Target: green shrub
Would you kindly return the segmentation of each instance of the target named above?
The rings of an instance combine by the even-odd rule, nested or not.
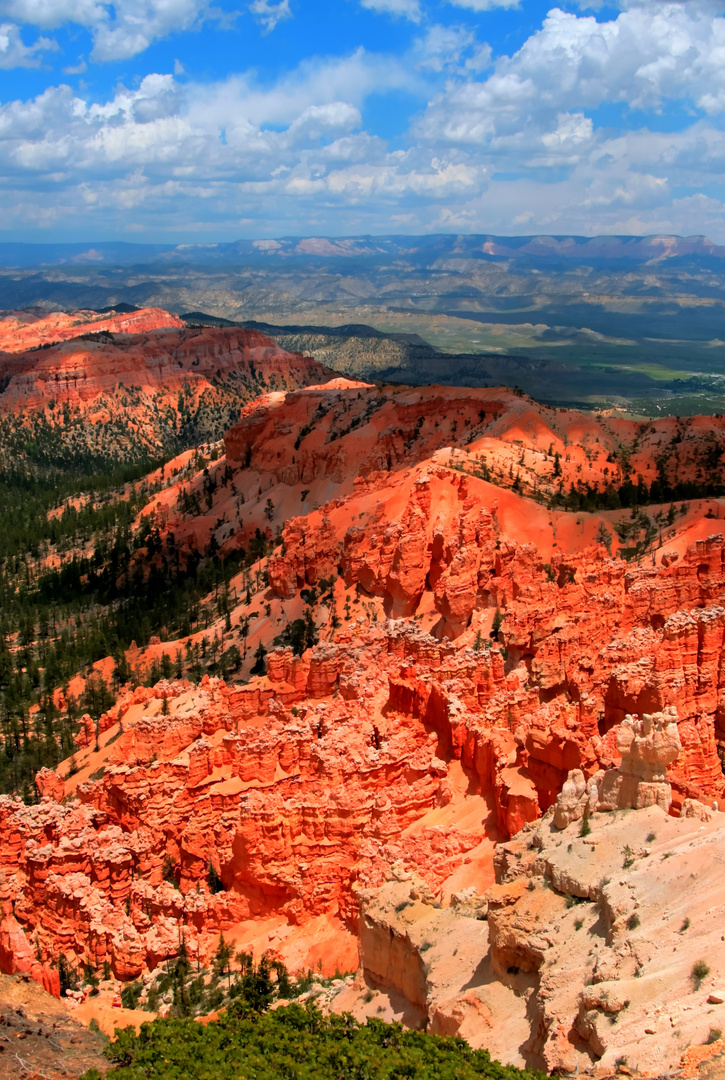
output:
[[[471,1049],[462,1039],[430,1035],[371,1018],[361,1025],[349,1014],[324,1016],[315,1006],[295,1003],[269,1011],[243,1013],[237,1001],[219,1019],[204,1026],[188,1019],[159,1019],[143,1025],[138,1035],[132,1027],[117,1032],[117,1037],[103,1052],[117,1067],[109,1072],[109,1080],[172,1080],[181,1076],[186,1080],[279,1080],[327,1080],[341,1076],[381,1080],[409,1077],[419,1080],[533,1080],[543,1075],[493,1063],[487,1051]],[[87,1074],[80,1080],[93,1080]]]
[[[691,977],[695,985],[695,989],[698,990],[702,982],[710,973],[710,969],[704,960],[698,960],[693,966],[691,973]]]

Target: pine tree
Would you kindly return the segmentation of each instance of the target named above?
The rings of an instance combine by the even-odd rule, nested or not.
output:
[[[251,670],[250,674],[257,675],[262,675],[266,674],[266,661],[265,659],[267,652],[261,640],[254,655],[255,657],[255,662]]]
[[[216,973],[221,976],[227,974],[228,984],[231,987],[231,976],[230,961],[234,951],[233,946],[225,941],[223,934],[220,932],[219,939],[214,957],[214,965]]]
[[[207,880],[210,892],[214,894],[224,891],[224,885],[222,880],[216,869],[211,861],[209,861],[207,875]]]

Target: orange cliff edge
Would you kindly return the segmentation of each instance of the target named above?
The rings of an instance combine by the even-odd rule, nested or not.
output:
[[[187,327],[178,316],[156,309],[143,309],[128,315],[115,315],[87,322],[82,312],[69,316],[54,316],[41,321],[15,327],[15,319],[0,320],[0,410],[18,413],[50,410],[49,421],[56,403],[66,402],[84,408],[102,397],[108,418],[119,412],[120,397],[132,387],[139,393],[156,395],[157,405],[173,401],[183,385],[193,386],[196,395],[212,387],[212,381],[233,375],[248,377],[259,364],[269,377],[279,377],[283,385],[304,370],[304,383],[323,379],[332,374],[328,368],[298,354],[290,354],[260,332],[241,328]]]

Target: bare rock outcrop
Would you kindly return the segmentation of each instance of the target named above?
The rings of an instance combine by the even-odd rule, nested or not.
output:
[[[94,311],[58,312],[40,315],[33,312],[15,312],[0,319],[0,351],[10,353],[15,353],[76,338],[88,333],[101,334],[115,333],[122,334],[141,333],[169,327],[183,328],[185,324],[177,315],[158,308],[144,308],[130,312],[111,312],[103,315]]]
[[[644,714],[640,719],[627,715],[618,728],[616,743],[622,762],[620,768],[605,773],[597,783],[598,799],[597,809],[642,808],[655,804],[668,811],[672,802],[671,787],[666,778],[667,770],[679,758],[682,748],[677,725],[677,709],[672,705],[660,713]]]
[[[558,1072],[605,1074],[626,1059],[632,1071],[664,1073],[691,1044],[705,1043],[723,997],[714,991],[725,975],[725,951],[718,923],[711,918],[712,905],[725,901],[725,888],[716,854],[725,839],[725,815],[689,801],[678,819],[664,808],[661,774],[678,748],[673,713],[658,717],[629,718],[620,729],[625,771],[611,769],[603,791],[627,792],[629,802],[597,804],[597,783],[586,785],[582,773],[571,773],[557,806],[495,850],[496,883],[480,897],[472,891],[441,908],[438,897],[426,900],[414,877],[397,875],[381,889],[361,893],[360,968],[355,986],[346,988],[332,1005],[361,1015],[401,1015],[401,998],[411,1002],[410,1020],[442,1034],[459,1034],[506,1062]],[[687,875],[698,879],[697,892],[681,887]],[[620,782],[622,776],[657,787],[640,788]],[[584,828],[582,809],[589,796],[592,804]]]
[[[0,377],[5,381],[0,406],[3,410],[18,412],[43,409],[54,402],[67,402],[84,409],[102,397],[109,416],[125,408],[123,394],[117,392],[119,383],[136,386],[144,394],[169,393],[170,399],[187,383],[200,390],[211,386],[211,379],[232,375],[250,378],[259,365],[266,375],[296,385],[325,380],[332,373],[315,361],[284,352],[270,339],[254,330],[220,328],[186,329],[177,317],[161,311],[151,311],[147,320],[123,321],[124,337],[107,339],[102,333],[97,339],[80,339],[75,328],[63,336],[67,339],[38,351],[0,353]],[[110,319],[107,326],[93,323],[93,331],[114,328],[118,324]]]
[[[674,705],[657,714],[645,714],[640,718],[627,715],[619,726],[616,737],[616,748],[622,759],[619,768],[599,771],[587,781],[580,769],[570,771],[555,805],[553,820],[555,827],[565,829],[569,824],[597,811],[631,808],[640,809],[652,805],[658,805],[667,813],[672,803],[672,788],[666,777],[668,767],[676,762],[682,750],[677,724],[677,711]]]

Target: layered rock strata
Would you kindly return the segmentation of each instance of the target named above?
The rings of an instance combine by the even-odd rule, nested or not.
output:
[[[230,378],[253,380],[258,366],[264,377],[291,387],[325,380],[332,373],[315,361],[285,352],[270,339],[255,330],[219,328],[185,329],[175,317],[145,331],[142,323],[116,338],[100,334],[98,340],[74,338],[39,350],[0,354],[0,378],[3,388],[0,398],[0,409],[12,411],[37,411],[64,403],[83,406],[102,398],[110,415],[118,412],[130,395],[163,393],[173,401],[180,389],[189,384],[197,390],[213,387],[215,380]]]
[[[176,683],[127,697],[100,724],[104,776],[78,785],[75,799],[65,805],[46,796],[38,806],[26,807],[8,797],[0,797],[0,829],[5,840],[0,863],[0,888],[39,956],[55,960],[60,952],[88,960],[96,967],[108,961],[119,978],[131,978],[178,951],[181,930],[191,951],[211,949],[219,932],[251,918],[278,915],[293,924],[322,914],[355,927],[354,883],[381,881],[388,861],[403,856],[427,868],[432,880],[440,882],[484,836],[483,828],[424,830],[409,839],[405,830],[451,799],[445,762],[436,757],[437,737],[414,718],[389,720],[374,708],[386,681],[382,673],[360,697],[350,686],[346,695],[289,708],[303,694],[283,682],[238,689],[213,681],[200,690]],[[322,669],[312,654],[306,685],[322,699],[330,688],[319,686]],[[387,640],[381,632],[367,647],[386,664]],[[333,656],[336,677],[344,681],[351,668],[350,657]],[[213,894],[206,881],[212,865],[225,889]],[[96,754],[90,746],[77,758],[79,765]]]

